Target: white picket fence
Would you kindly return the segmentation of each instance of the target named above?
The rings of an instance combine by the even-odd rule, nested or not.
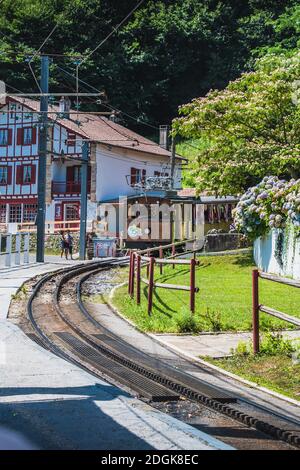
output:
[[[30,259],[29,260],[30,242],[30,233],[19,233],[15,234],[7,233],[0,233],[0,265],[7,267],[14,265],[28,264]]]

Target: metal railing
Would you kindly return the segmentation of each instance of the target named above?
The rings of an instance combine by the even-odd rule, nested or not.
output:
[[[79,232],[80,228],[80,220],[64,220],[60,221],[45,221],[45,234],[52,234],[60,232],[62,230],[70,230],[73,232]],[[35,233],[37,228],[35,222],[25,222],[21,223],[17,223],[16,225],[18,233],[25,233],[29,232],[31,233]],[[89,232],[93,231],[93,221],[88,219],[87,224],[87,231]],[[2,229],[3,232],[6,232],[8,228],[8,224],[0,224],[0,230]]]
[[[258,353],[260,349],[259,326],[259,312],[263,312],[270,315],[297,326],[300,327],[300,319],[294,317],[275,309],[266,306],[259,303],[259,278],[286,285],[298,288],[300,288],[300,281],[296,281],[288,278],[285,278],[273,275],[254,269],[252,272],[252,316],[253,338],[253,350],[254,354]]]
[[[136,278],[136,302],[138,306],[141,301],[141,281],[148,286],[148,315],[151,315],[153,304],[153,292],[155,288],[161,288],[182,291],[188,291],[190,294],[190,310],[193,314],[195,311],[195,294],[199,292],[199,288],[195,286],[196,276],[196,267],[200,264],[195,258],[195,250],[193,259],[175,259],[176,257],[181,256],[186,253],[176,253],[176,246],[180,246],[187,242],[179,242],[163,246],[161,246],[146,250],[142,250],[137,252],[132,251],[130,254],[129,277],[128,282],[128,293],[133,299],[135,288],[135,276]],[[188,265],[190,268],[190,282],[188,286],[155,282],[155,265],[159,265],[160,270],[160,274],[162,274],[164,265],[172,265],[174,269],[176,265]],[[141,265],[147,266],[147,279],[141,276]],[[163,249],[168,249],[171,248],[171,255],[167,258],[163,258]],[[156,251],[159,251],[159,258],[155,258],[150,254]],[[146,252],[148,256],[143,256],[141,255]],[[194,241],[194,239],[189,241]]]
[[[80,194],[81,190],[81,183],[79,182],[59,182],[53,181],[52,184],[52,194],[70,194],[68,193],[75,194]],[[88,191],[90,191],[91,182],[89,180],[88,185]]]
[[[15,265],[20,265],[22,262],[21,255],[23,255],[23,264],[29,264],[30,240],[30,233],[26,233],[22,234],[21,233],[13,234],[6,234],[0,233],[0,257],[5,257],[5,267],[11,267],[13,263]]]

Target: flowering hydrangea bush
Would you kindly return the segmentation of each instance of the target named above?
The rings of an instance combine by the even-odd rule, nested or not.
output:
[[[293,180],[288,181],[282,180],[275,176],[270,176],[264,178],[259,184],[248,189],[241,198],[234,212],[234,222],[237,230],[248,236],[251,240],[266,234],[271,228],[281,229],[285,228],[286,224],[290,222],[297,227],[300,227],[300,180]]]
[[[300,180],[297,180],[293,185],[291,188],[291,191],[287,194],[286,201],[283,205],[283,209],[295,227],[300,227]]]

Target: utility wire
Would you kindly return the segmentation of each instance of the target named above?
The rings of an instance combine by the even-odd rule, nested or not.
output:
[[[29,63],[31,63],[41,50],[43,47],[47,42],[53,34],[58,27],[60,25],[57,23],[53,28],[51,31],[40,46],[36,51],[33,56],[30,60]]]
[[[47,42],[58,27],[58,23],[57,23],[42,43],[38,49],[39,50],[36,50],[34,54],[29,60],[28,65],[31,72],[36,83],[40,93],[42,93],[42,91],[40,85],[38,81],[31,65],[31,64],[36,56],[37,56],[43,47]]]
[[[106,103],[101,103],[104,107],[108,107],[107,108],[122,114],[135,121],[136,122],[146,126],[155,130],[159,130],[159,126],[151,124],[137,117],[135,117],[125,112]],[[79,82],[91,89],[100,93],[100,90],[86,82],[85,80],[78,78]],[[69,71],[56,64],[56,67],[66,74],[72,78],[76,80],[76,76],[74,75]]]
[[[120,28],[132,15],[144,2],[146,0],[141,0],[126,16],[116,27],[114,27],[112,31],[107,35],[105,39],[104,39],[87,55],[84,58],[78,65],[78,68],[95,52],[114,34],[120,29]]]
[[[116,27],[114,27],[112,31],[88,54],[80,61],[77,63],[76,70],[76,82],[77,102],[76,100],[77,106],[77,112],[79,108],[78,91],[79,93],[79,67],[101,47],[108,41],[110,37],[118,31],[121,27],[133,14],[144,2],[146,0],[140,0],[136,6],[130,11]]]
[[[146,0],[141,0],[117,26],[109,34],[105,39],[98,44],[96,48],[92,51],[77,65],[77,70],[82,63],[83,63],[97,50],[117,31],[142,4]],[[102,103],[103,106],[116,112],[121,113],[131,119],[138,123],[146,126],[155,130],[159,130],[159,126],[155,126],[129,114],[108,104]],[[40,88],[39,84],[31,67],[30,64],[40,51],[58,27],[58,23],[57,23],[46,38],[30,60],[29,63],[30,68],[37,85]],[[66,74],[75,79],[77,84],[77,90],[78,88],[78,82],[82,83],[86,86],[100,93],[100,90],[93,86],[87,83],[85,80],[79,79],[78,72],[75,77],[73,74],[61,67],[56,64],[57,69],[58,68]],[[20,44],[12,38],[10,38],[2,32],[0,31],[1,34],[8,39],[10,39],[17,44]],[[186,142],[185,144],[190,147],[200,151],[200,149],[193,145]],[[136,141],[136,139],[123,134],[117,131],[121,135],[127,137],[131,140]],[[62,55],[56,54],[60,57]]]

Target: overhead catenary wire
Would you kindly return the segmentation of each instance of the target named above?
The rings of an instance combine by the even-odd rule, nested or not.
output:
[[[92,55],[101,47],[105,44],[110,37],[117,32],[120,28],[133,14],[145,1],[146,0],[140,0],[136,6],[130,11],[116,27],[114,27],[112,31],[89,53],[88,53],[78,65],[78,68]]]
[[[134,13],[144,2],[146,0],[140,0],[136,6],[129,12],[117,26],[113,28],[113,29],[97,46],[80,61],[79,60],[76,66],[76,86],[77,98],[76,102],[77,110],[78,112],[79,104],[78,98],[79,86],[79,67],[91,57],[95,52],[107,42],[111,36],[115,34],[121,27]]]
[[[83,63],[97,50],[115,33],[144,2],[144,0],[141,0],[116,27],[109,34],[106,38],[102,41],[87,55],[77,64],[76,71],[76,76],[56,64],[59,69],[76,80],[76,84],[77,94],[79,89],[78,83],[80,82],[92,89],[96,90],[97,92],[102,93],[98,89],[78,77],[78,70],[79,66]],[[100,103],[105,107],[114,111],[120,113],[129,118],[140,124],[147,126],[152,129],[159,130],[159,127],[151,124],[139,118],[133,116],[119,109],[115,108],[107,103]],[[38,55],[42,48],[46,43],[57,28],[59,23],[57,23],[46,38],[30,60],[28,65],[30,65],[33,59]],[[121,133],[118,130],[117,132],[135,142],[137,139],[131,137]],[[198,150],[200,150],[199,148],[193,145],[186,142],[186,146],[187,145]],[[34,73],[32,69],[31,70],[34,78],[39,88],[40,88]],[[78,110],[78,98],[77,96],[77,112]],[[8,37],[2,32],[0,32],[2,35]],[[18,44],[16,41],[11,38],[14,42]],[[57,54],[59,56],[61,55]]]
[[[58,27],[59,25],[57,22],[56,24],[48,35],[42,43],[38,49],[31,58],[30,60],[30,64],[31,63],[47,42],[53,34]]]

